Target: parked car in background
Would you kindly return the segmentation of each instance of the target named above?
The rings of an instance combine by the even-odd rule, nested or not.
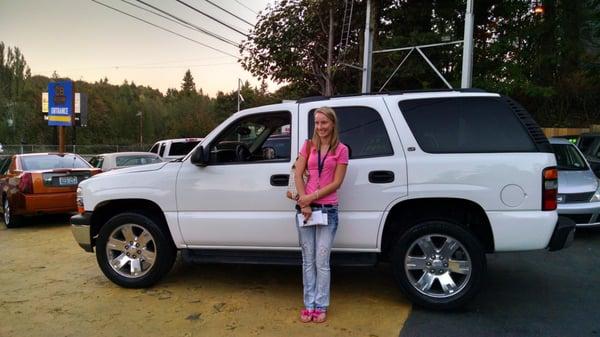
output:
[[[272,135],[267,139],[262,146],[262,151],[264,159],[281,159],[290,157],[290,147],[291,137],[289,133],[285,134]]]
[[[558,191],[557,198],[559,215],[567,217],[573,220],[578,227],[600,225],[600,184],[597,178],[582,154],[577,147],[568,140],[559,138],[549,139],[557,160],[558,176]]]
[[[1,168],[0,175],[0,186],[3,218],[6,226],[10,228],[18,226],[23,223],[23,216],[47,213],[68,213],[77,211],[76,198],[76,188],[80,182],[100,172],[100,169],[93,168],[90,164],[78,155],[69,153],[34,153],[28,154],[13,155]]]
[[[583,133],[579,138],[576,144],[579,149],[583,154],[590,165],[592,170],[598,178],[600,175],[600,133]]]
[[[114,169],[133,166],[150,164],[162,162],[162,160],[157,154],[148,152],[116,152],[114,153],[108,153],[96,155],[89,160],[89,163],[93,166],[100,169],[105,172]]]
[[[158,154],[162,159],[168,161],[170,160],[182,158],[190,152],[197,144],[201,142],[203,138],[181,138],[179,139],[170,139],[157,141],[151,148],[149,151],[150,152]]]

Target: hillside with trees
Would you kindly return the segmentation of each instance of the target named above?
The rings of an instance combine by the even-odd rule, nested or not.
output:
[[[586,127],[600,122],[600,0],[564,1],[544,0],[544,15],[535,15],[528,0],[509,0],[505,1],[477,0],[475,7],[475,38],[473,86],[509,95],[521,102],[543,127]],[[247,39],[240,45],[241,65],[258,78],[272,80],[283,85],[277,92],[269,93],[264,82],[259,88],[244,82],[241,91],[245,108],[313,95],[359,93],[362,73],[346,65],[361,65],[365,9],[365,1],[356,1],[346,43],[341,39],[344,4],[343,0],[282,0],[264,10]],[[74,81],[75,91],[88,93],[89,126],[77,129],[77,144],[139,144],[139,115],[143,114],[143,142],[151,145],[156,139],[179,137],[202,137],[237,110],[237,93],[235,89],[210,97],[202,92],[202,84],[195,82],[189,69],[183,76],[180,87],[163,93],[156,89],[126,81],[120,85],[109,84],[107,77],[94,82]],[[43,120],[41,110],[41,93],[47,91],[48,82],[63,79],[56,73],[50,78],[31,74],[25,58],[17,46],[7,46],[0,42],[0,144],[57,144],[56,131]],[[445,41],[463,40],[465,1],[372,0],[375,33],[374,50],[420,45]],[[444,88],[443,83],[417,54],[413,53],[384,90],[400,90]],[[425,49],[426,54],[453,86],[460,87],[462,46],[456,45]],[[375,54],[373,58],[373,91],[377,91],[405,56],[406,52]],[[72,139],[68,130],[67,139]]]

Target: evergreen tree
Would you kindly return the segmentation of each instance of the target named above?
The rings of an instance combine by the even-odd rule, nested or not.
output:
[[[191,74],[191,71],[188,69],[185,74],[181,85],[181,91],[184,95],[188,95],[196,94],[196,89],[195,85],[194,80]]]

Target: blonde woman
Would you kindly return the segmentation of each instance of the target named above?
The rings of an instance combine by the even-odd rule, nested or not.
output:
[[[339,200],[336,192],[342,184],[346,173],[349,157],[348,147],[339,141],[338,123],[335,111],[328,107],[322,107],[315,110],[314,115],[314,132],[311,140],[307,140],[303,145],[296,163],[295,178],[298,194],[297,204],[296,208],[304,217],[297,217],[297,226],[302,253],[302,259],[304,304],[305,308],[301,310],[300,317],[302,322],[313,322],[320,323],[326,320],[330,296],[330,268],[329,264],[331,248],[338,225],[338,210]],[[327,217],[327,224],[306,225],[313,212],[322,211],[323,217]],[[302,176],[306,167],[309,172],[309,178],[305,185]]]

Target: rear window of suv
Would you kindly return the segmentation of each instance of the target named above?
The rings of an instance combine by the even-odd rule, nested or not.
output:
[[[168,156],[184,156],[188,154],[199,142],[200,141],[190,141],[188,142],[172,142],[170,148]]]
[[[537,148],[523,125],[505,101],[495,97],[462,97],[458,98],[444,98],[405,100],[399,102],[399,107],[422,150],[429,153],[478,153],[501,152],[537,152]]]

